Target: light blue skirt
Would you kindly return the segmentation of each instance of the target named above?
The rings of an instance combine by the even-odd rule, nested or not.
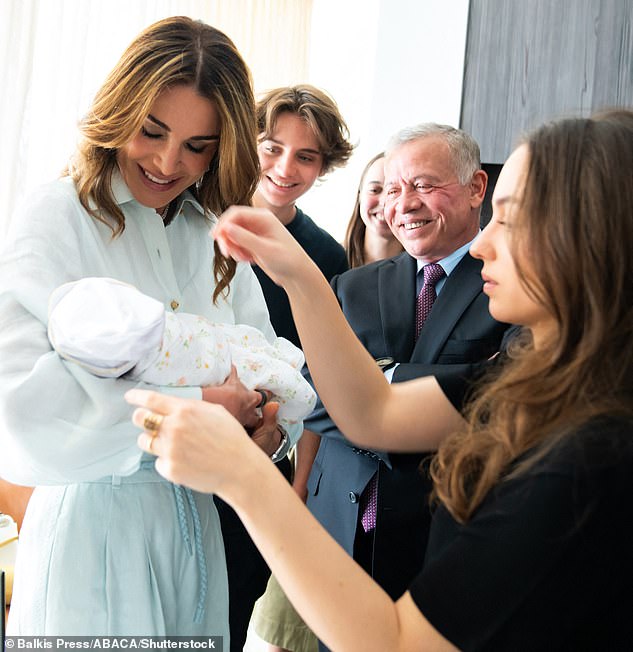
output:
[[[224,549],[219,519],[212,497],[176,487],[157,474],[151,460],[144,460],[139,471],[128,477],[112,476],[97,481],[65,486],[38,487],[31,498],[20,534],[8,633],[24,635],[189,635],[224,636],[224,650],[229,650],[228,590]]]

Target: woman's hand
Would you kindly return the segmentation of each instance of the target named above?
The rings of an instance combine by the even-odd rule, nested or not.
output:
[[[230,493],[230,488],[248,480],[240,477],[252,473],[261,464],[270,463],[238,422],[224,407],[197,400],[183,399],[144,390],[135,389],[128,392],[125,397],[128,402],[139,407],[133,413],[133,423],[143,429],[146,417],[152,415],[158,418],[154,432],[145,430],[138,436],[138,445],[143,450],[157,456],[156,468],[159,473],[172,482],[185,485],[202,492]]]
[[[295,239],[274,215],[269,210],[242,206],[232,206],[223,213],[212,233],[223,254],[236,260],[254,263],[261,267],[276,284],[284,286],[284,282],[290,279],[298,272],[302,265],[311,263],[310,259]]]
[[[259,427],[262,415],[258,407],[262,401],[262,394],[255,390],[248,390],[241,382],[233,365],[230,374],[222,385],[202,387],[202,397],[204,401],[222,405],[236,418],[239,423],[248,428]]]

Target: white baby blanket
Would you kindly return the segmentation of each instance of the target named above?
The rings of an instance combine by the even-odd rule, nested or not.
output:
[[[202,386],[222,384],[230,372],[231,364],[235,365],[240,380],[248,389],[265,389],[272,392],[274,401],[279,403],[279,418],[288,422],[300,421],[311,412],[317,396],[300,373],[304,363],[303,352],[287,340],[278,336],[271,344],[258,329],[244,325],[219,324],[197,315],[167,312],[162,303],[142,293],[132,286],[110,278],[85,278],[59,287],[50,296],[48,334],[52,347],[65,359],[81,365],[95,375],[106,377],[118,377],[124,374],[151,384]]]

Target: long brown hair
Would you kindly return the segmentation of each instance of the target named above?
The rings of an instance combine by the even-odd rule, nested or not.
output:
[[[233,204],[249,204],[258,181],[259,167],[256,147],[255,109],[250,72],[233,43],[224,33],[202,22],[179,16],[158,21],[142,32],[128,47],[97,93],[91,108],[80,125],[81,140],[68,172],[75,182],[82,205],[96,219],[111,227],[115,238],[125,229],[125,219],[111,192],[111,177],[116,165],[117,150],[131,140],[140,129],[158,95],[168,87],[176,85],[192,86],[199,95],[215,103],[221,118],[219,147],[202,179],[190,189],[205,211],[218,214]],[[216,281],[214,301],[228,286],[235,273],[236,263],[223,257],[216,244],[213,274]]]
[[[363,170],[358,187],[354,206],[346,231],[344,240],[344,244],[350,268],[360,267],[366,263],[365,256],[364,245],[366,226],[361,217],[360,210],[360,194],[366,176],[370,167],[377,161],[385,157],[385,153],[381,152],[371,158]]]
[[[602,414],[622,414],[633,418],[633,211],[633,113],[622,110],[587,119],[568,119],[544,125],[526,139],[529,157],[522,200],[514,215],[511,245],[515,262],[526,291],[547,308],[559,326],[555,335],[536,350],[528,333],[514,342],[508,351],[510,360],[495,378],[481,388],[470,407],[466,430],[448,440],[440,449],[431,466],[437,495],[455,518],[462,522],[468,519],[496,482],[522,473],[577,427]],[[538,276],[522,271],[521,262],[528,260]],[[510,466],[522,455],[520,463]]]

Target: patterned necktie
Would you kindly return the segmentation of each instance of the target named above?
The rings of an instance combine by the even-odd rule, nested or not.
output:
[[[443,269],[439,264],[433,263],[423,267],[424,282],[416,301],[416,341],[419,336],[422,327],[430,312],[437,295],[436,294],[435,285],[445,274]]]
[[[435,288],[436,283],[446,274],[439,264],[433,263],[427,265],[423,268],[424,282],[416,300],[416,340],[437,296]],[[378,473],[375,473],[362,494],[360,504],[362,525],[365,532],[369,532],[376,528],[376,522],[378,487]]]
[[[378,484],[378,471],[372,477],[362,494],[360,504],[360,508],[362,513],[361,520],[363,528],[366,533],[375,529],[376,523]]]

